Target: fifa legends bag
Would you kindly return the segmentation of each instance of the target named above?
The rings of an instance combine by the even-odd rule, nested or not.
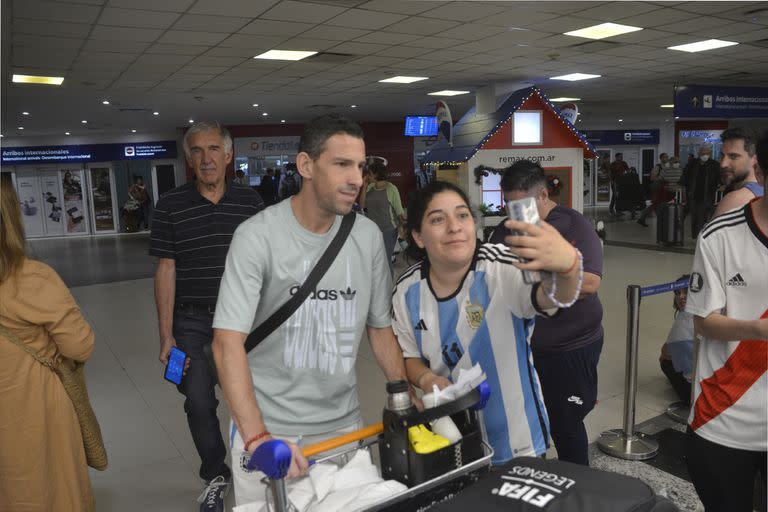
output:
[[[449,500],[429,510],[436,512],[462,512],[470,510],[517,512],[679,512],[678,508],[665,498],[657,496],[651,488],[639,479],[558,460],[547,460],[529,457],[520,457],[492,470],[475,484],[468,487]]]

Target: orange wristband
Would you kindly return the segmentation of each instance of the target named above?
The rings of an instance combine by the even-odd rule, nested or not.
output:
[[[253,443],[257,441],[266,437],[271,436],[271,434],[269,431],[265,431],[252,437],[246,442],[244,446],[244,449],[247,453],[249,450],[249,446]]]

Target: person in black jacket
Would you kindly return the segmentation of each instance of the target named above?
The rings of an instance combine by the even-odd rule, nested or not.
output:
[[[699,148],[698,152],[699,158],[692,161],[685,167],[680,183],[685,187],[687,199],[687,208],[690,212],[691,218],[691,237],[696,239],[700,231],[714,211],[716,192],[720,184],[720,166],[718,162],[711,159],[712,151],[710,146],[705,145]]]

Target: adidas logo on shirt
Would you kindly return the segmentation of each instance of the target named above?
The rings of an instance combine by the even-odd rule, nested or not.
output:
[[[420,319],[420,320],[414,327],[415,330],[424,330],[424,331],[428,330],[426,325],[423,319]]]
[[[746,287],[747,285],[746,281],[744,280],[740,274],[741,273],[738,273],[730,279],[727,283],[727,286],[729,286]]]

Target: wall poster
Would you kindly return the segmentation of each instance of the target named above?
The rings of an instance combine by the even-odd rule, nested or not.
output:
[[[40,202],[40,197],[39,182],[34,174],[31,175],[18,173],[16,181],[18,198],[20,203],[21,215],[26,237],[34,237],[43,235],[42,209]]]
[[[611,149],[597,149],[598,156],[597,169],[597,187],[596,195],[597,203],[606,203],[610,202],[610,175],[611,153]]]
[[[94,228],[95,232],[115,231],[115,223],[110,169],[105,167],[89,168],[90,176],[90,181],[91,195],[94,217]]]
[[[62,187],[64,196],[62,222],[65,222],[67,234],[87,232],[86,212],[84,204],[82,170],[64,170],[61,172],[62,180]]]
[[[40,173],[43,210],[45,229],[46,235],[61,235],[65,232],[62,222],[62,212],[63,198],[60,191],[60,183],[59,176],[57,171],[45,171]]]

